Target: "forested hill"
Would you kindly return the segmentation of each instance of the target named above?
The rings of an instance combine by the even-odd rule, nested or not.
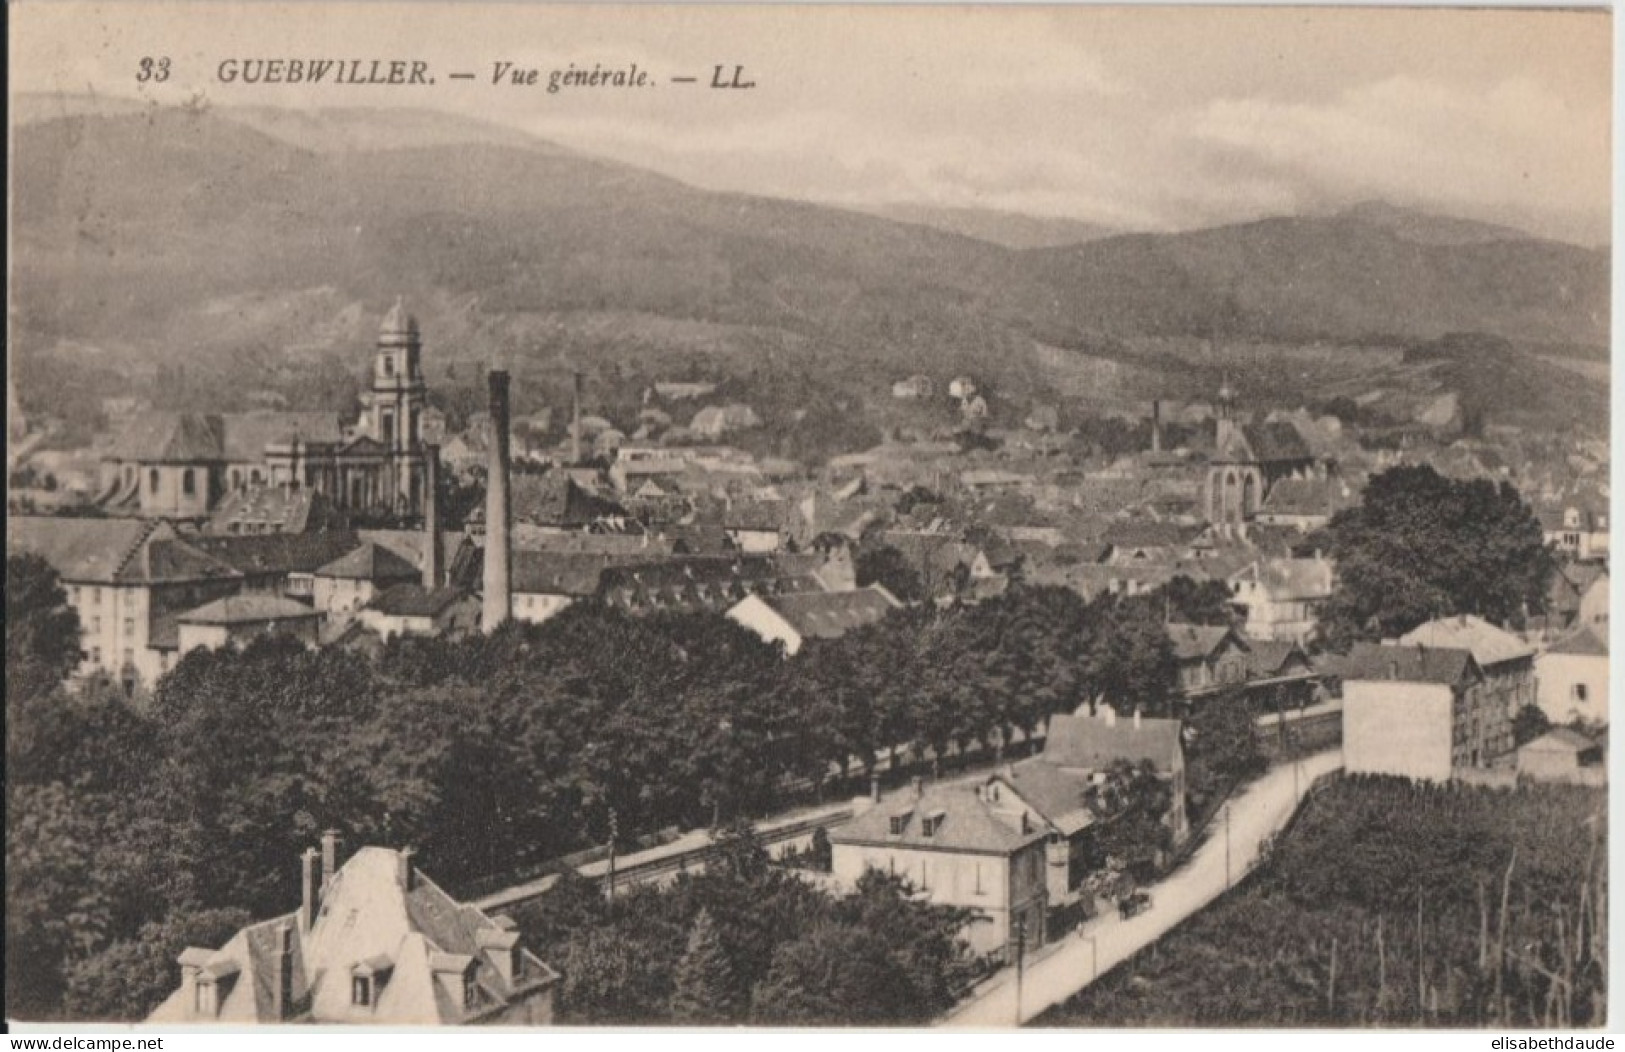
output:
[[[1136,349],[1136,337],[1177,336],[1259,341],[1414,342],[1462,330],[1604,354],[1608,321],[1607,253],[1470,225],[1466,236],[1370,207],[1326,218],[1285,218],[1183,234],[1129,234],[1060,247],[1017,249],[940,229],[811,204],[694,189],[675,180],[448,115],[219,110],[81,113],[24,122],[14,133],[13,337],[25,405],[72,391],[111,393],[150,384],[157,364],[183,362],[198,373],[214,372],[222,397],[278,382],[273,372],[292,357],[302,375],[336,364],[359,371],[379,315],[398,294],[410,298],[441,363],[573,359],[604,369],[634,361],[658,371],[698,359],[734,375],[773,371],[862,392],[908,371],[973,371],[1018,399],[1052,389],[1056,365],[1040,344],[1068,353],[1104,342],[1149,372],[1148,388],[1171,366]]]

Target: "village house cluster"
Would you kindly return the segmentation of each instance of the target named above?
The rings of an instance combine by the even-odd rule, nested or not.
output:
[[[51,472],[96,515],[13,514],[7,551],[37,553],[54,568],[81,623],[81,676],[106,675],[139,696],[195,648],[220,649],[275,634],[313,645],[377,649],[392,637],[489,633],[509,620],[540,624],[578,603],[637,613],[711,611],[796,656],[810,640],[840,638],[911,604],[983,603],[1023,584],[1067,587],[1085,597],[1146,595],[1180,577],[1221,589],[1234,616],[1229,626],[1162,620],[1177,671],[1172,719],[1144,716],[1129,698],[1049,718],[1042,749],[974,781],[915,786],[868,800],[830,834],[834,880],[851,885],[870,867],[905,876],[931,901],[980,911],[966,938],[982,954],[1041,945],[1068,908],[1092,913],[1099,833],[1116,819],[1107,796],[1126,765],[1166,784],[1171,802],[1162,820],[1171,850],[1191,837],[1182,718],[1220,695],[1250,695],[1265,753],[1286,757],[1342,745],[1346,770],[1427,780],[1599,780],[1604,739],[1563,727],[1518,747],[1513,722],[1531,705],[1557,724],[1606,725],[1608,696],[1606,450],[1578,446],[1555,463],[1519,432],[1453,439],[1416,429],[1370,444],[1334,418],[1300,409],[1248,410],[1228,379],[1207,403],[1154,402],[1124,410],[1125,425],[1149,427],[1146,448],[1113,455],[1063,436],[1057,409],[1041,405],[1001,428],[996,396],[969,377],[902,377],[880,395],[913,406],[945,401],[954,424],[942,434],[901,436],[813,468],[728,446],[728,436],[773,424],[708,381],[660,381],[631,420],[587,413],[578,379],[571,402],[514,420],[506,372],[485,376],[488,406],[453,435],[430,401],[418,324],[399,302],[382,322],[358,419],[295,410],[203,415],[128,411],[91,455],[93,479],[69,486],[75,458],[36,450],[12,471]],[[333,833],[301,859],[304,898],[295,913],[250,925],[221,947],[191,947],[180,956],[181,983],[154,1021],[549,1022],[558,973],[521,947],[511,921],[454,901],[414,868],[410,851],[367,846],[348,856]],[[1398,463],[1431,463],[1445,474],[1511,480],[1534,502],[1559,563],[1545,612],[1518,633],[1471,616],[1440,617],[1400,637],[1330,656],[1321,650],[1320,619],[1337,591],[1338,568],[1313,535],[1359,498],[1368,477]],[[443,521],[442,490],[476,486],[483,499],[455,524]],[[860,562],[880,552],[913,588],[861,577]]]

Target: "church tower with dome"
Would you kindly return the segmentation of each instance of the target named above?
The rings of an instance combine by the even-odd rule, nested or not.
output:
[[[382,480],[391,502],[398,510],[413,513],[422,506],[425,466],[421,427],[427,392],[421,361],[421,341],[417,322],[398,299],[381,324],[375,352],[370,390],[361,395],[361,415],[356,431],[377,444],[391,464],[390,479]]]

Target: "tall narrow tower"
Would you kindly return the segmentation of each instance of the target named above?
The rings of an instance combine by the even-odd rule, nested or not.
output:
[[[411,506],[414,498],[421,500],[423,481],[423,459],[420,438],[421,421],[426,402],[427,387],[422,370],[420,337],[417,319],[407,312],[399,298],[380,325],[370,389],[362,395],[364,431],[387,449],[391,462],[388,480],[382,480],[387,500],[395,509],[414,513],[419,509]]]
[[[491,434],[487,489],[483,589],[482,631],[491,633],[511,617],[511,577],[509,471],[509,375],[506,371],[490,370],[488,378],[489,385]]]

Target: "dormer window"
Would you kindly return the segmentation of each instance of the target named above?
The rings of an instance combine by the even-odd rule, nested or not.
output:
[[[372,986],[373,982],[371,976],[353,976],[352,983],[352,1004],[361,1007],[368,1007],[372,1004],[373,994]]]
[[[470,1009],[476,1006],[478,999],[478,987],[472,969],[463,977],[463,999],[464,1007]]]
[[[383,359],[384,376],[391,377],[395,375],[395,368],[394,357],[386,355]]]

